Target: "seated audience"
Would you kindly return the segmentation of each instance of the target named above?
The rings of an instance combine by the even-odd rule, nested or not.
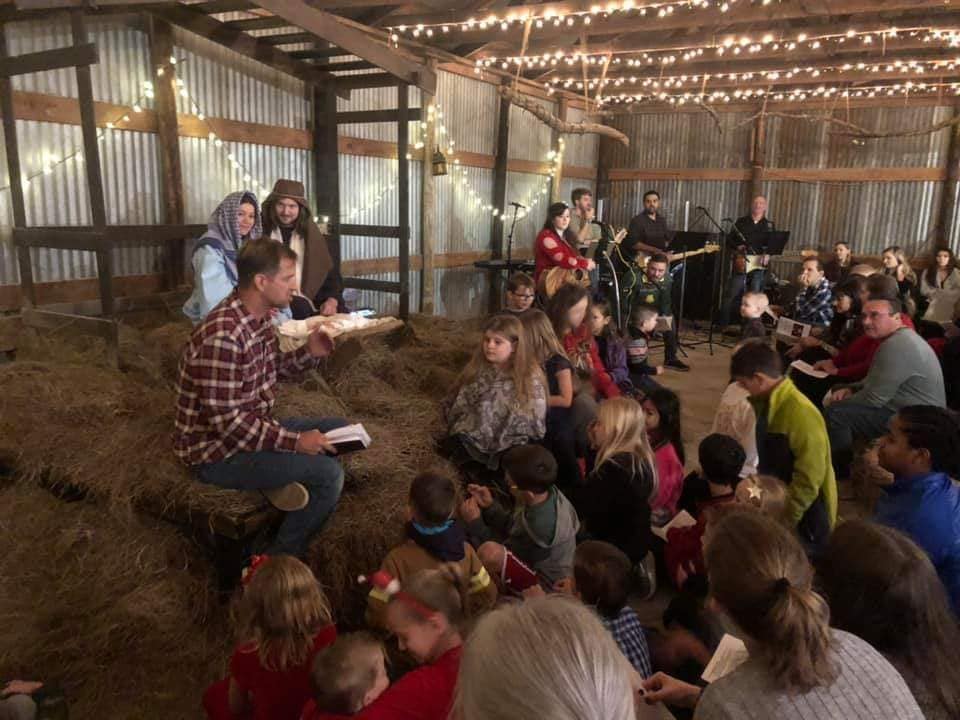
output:
[[[231,658],[228,678],[213,684],[204,694],[203,703],[208,718],[215,720],[248,717],[257,720],[296,720],[310,696],[310,671],[315,655],[334,642],[337,635],[329,604],[318,582],[308,567],[292,556],[256,556],[243,581],[245,586],[239,607],[237,635],[240,641]]]
[[[607,371],[601,358],[587,319],[590,305],[588,290],[578,285],[566,284],[558,290],[548,303],[546,311],[553,325],[556,334],[578,374],[591,381],[596,395],[603,397],[615,397],[621,395],[616,383]]]
[[[657,491],[656,461],[646,434],[644,413],[639,404],[628,398],[613,398],[600,404],[597,418],[591,428],[591,440],[596,453],[596,461],[585,486],[576,496],[576,502],[587,537],[613,544],[628,556],[632,564],[638,566],[638,575],[649,582],[640,594],[650,594],[655,588],[651,571],[644,563],[654,542],[650,526],[651,502]]]
[[[628,369],[631,382],[641,393],[645,393],[659,386],[652,378],[664,372],[664,367],[660,365],[651,365],[649,361],[649,346],[656,326],[658,314],[656,309],[647,305],[635,305],[631,310],[628,328],[629,338],[626,345]]]
[[[261,226],[259,205],[255,193],[248,191],[230,193],[211,214],[206,232],[194,243],[191,262],[194,274],[193,291],[183,307],[183,312],[195,325],[203,321],[210,311],[234,291],[239,281],[237,258],[240,249],[247,240],[261,237]]]
[[[835,467],[842,470],[848,468],[855,438],[867,441],[877,438],[885,432],[890,419],[900,408],[910,405],[925,405],[946,406],[943,377],[939,361],[929,344],[914,331],[903,326],[901,319],[901,305],[897,299],[870,299],[863,305],[864,334],[879,341],[880,345],[867,374],[861,383],[848,386],[835,386],[831,393],[829,406],[824,410]]]
[[[298,290],[290,305],[292,318],[299,319],[318,314],[329,315],[347,311],[343,298],[343,285],[339,265],[339,244],[332,235],[325,237],[313,219],[305,195],[304,185],[298,181],[279,178],[263,204],[263,236],[287,245],[298,254],[297,273],[296,277]]]
[[[950,479],[960,476],[960,421],[953,412],[940,407],[922,406],[909,406],[900,409],[880,443],[878,453],[880,465],[894,475],[893,484],[882,487],[883,492],[877,504],[875,519],[881,523],[902,531],[917,543],[929,556],[946,589],[956,615],[960,618],[960,488]]]
[[[787,486],[783,481],[770,475],[756,475],[745,479],[738,484],[735,493],[736,504],[755,508],[770,518],[788,523],[786,514],[789,496]]]
[[[514,316],[497,315],[489,319],[484,326],[482,342],[458,379],[445,409],[449,437],[454,440],[456,462],[461,461],[464,452],[467,459],[490,469],[498,469],[501,455],[510,448],[542,439],[546,429],[546,390],[543,373],[537,360],[529,351],[521,322]]]
[[[407,509],[406,540],[388,553],[381,566],[383,570],[402,584],[411,576],[423,570],[434,569],[445,563],[457,564],[461,575],[469,580],[468,602],[471,614],[488,609],[496,602],[497,590],[472,546],[467,542],[465,529],[456,517],[458,495],[457,488],[450,478],[434,472],[425,472],[416,476],[411,484]],[[368,625],[383,628],[389,596],[374,586],[369,593],[366,617]]]
[[[784,312],[787,317],[795,321],[819,327],[823,327],[829,324],[833,316],[832,291],[830,283],[825,276],[821,263],[815,256],[804,259],[799,281],[803,289],[795,298],[793,302]]]
[[[387,628],[397,639],[400,650],[407,652],[421,666],[397,680],[356,716],[364,720],[448,720],[453,702],[463,643],[462,627],[468,619],[466,597],[467,583],[454,566],[446,565],[437,569],[420,571],[391,594],[387,610]]]
[[[835,627],[858,636],[875,648],[900,672],[927,720],[950,720],[960,717],[960,675],[956,671],[956,650],[960,645],[960,627],[951,612],[946,593],[928,557],[913,541],[898,531],[862,520],[853,520],[840,524],[831,538],[828,549],[818,567],[817,575],[830,606],[831,623]]]
[[[318,653],[312,666],[311,679],[313,698],[306,703],[301,716],[302,720],[335,720],[340,717],[356,715],[378,698],[390,686],[385,664],[386,657],[383,644],[371,635],[361,632],[339,636],[333,644]]]
[[[658,673],[644,682],[647,700],[695,708],[698,720],[727,719],[831,720],[860,717],[876,720],[920,720],[924,717],[902,677],[884,657],[859,637],[829,627],[829,611],[823,599],[813,589],[813,571],[799,542],[787,528],[757,512],[730,512],[712,524],[705,542],[705,557],[710,579],[710,593],[716,607],[737,625],[750,654],[746,661],[704,689]]]
[[[930,264],[921,276],[920,293],[928,302],[934,298],[938,291],[945,290],[960,290],[960,271],[957,267],[956,258],[952,250],[948,247],[943,246],[935,249],[932,256]]]
[[[762,318],[769,307],[769,301],[766,293],[748,292],[743,295],[740,310],[742,321],[741,339],[762,338],[767,337],[767,330]]]
[[[605,299],[593,302],[589,312],[588,321],[602,361],[612,379],[617,385],[621,393],[628,395],[635,395],[636,391],[631,380],[628,368],[627,353],[625,342],[613,320],[610,304]]]
[[[849,243],[843,240],[835,242],[833,257],[824,266],[824,273],[829,282],[835,285],[845,281],[850,275],[852,270],[857,264],[852,255]]]
[[[635,704],[638,679],[621,651],[593,612],[572,599],[554,595],[502,607],[484,616],[473,631],[464,650],[453,717],[463,720],[529,720],[534,717],[555,720],[647,720],[660,716],[656,710]]]
[[[683,469],[685,461],[685,452],[681,428],[680,402],[678,396],[672,391],[662,386],[648,392],[641,404],[645,417],[646,430],[655,456],[657,471],[657,492],[651,503],[654,525],[662,525],[669,521],[677,512],[677,503],[683,488]]]
[[[300,349],[282,353],[270,316],[272,310],[289,305],[295,286],[296,253],[284,245],[263,239],[248,242],[237,256],[238,286],[195,329],[182,353],[177,381],[174,452],[204,483],[232,489],[262,491],[271,503],[287,513],[273,541],[267,548],[268,553],[300,555],[336,506],[343,484],[343,470],[325,433],[347,423],[339,418],[274,420],[271,415],[277,378],[293,380],[331,352],[333,342],[317,328]]]
[[[537,444],[512,448],[504,455],[503,464],[507,484],[517,504],[513,513],[499,501],[494,501],[491,488],[477,485],[468,485],[469,496],[461,506],[461,516],[468,525],[468,529],[484,565],[498,583],[504,583],[508,555],[512,555],[535,572],[550,587],[572,574],[573,556],[579,524],[578,516],[571,503],[555,486],[557,465],[549,451]]]
[[[703,439],[698,448],[699,472],[690,473],[683,481],[683,487],[678,504],[678,509],[684,510],[696,518],[707,508],[719,503],[732,501],[746,457],[744,449],[736,439],[728,435],[713,433]]]
[[[824,545],[837,518],[837,488],[833,469],[830,463],[830,448],[823,416],[796,388],[790,379],[783,376],[781,359],[775,350],[764,344],[753,342],[745,344],[736,351],[731,360],[731,377],[749,392],[757,418],[757,444],[759,455],[759,472],[781,478],[788,486],[787,522],[792,527],[796,527],[805,544],[814,553]]]
[[[535,285],[532,277],[524,272],[515,272],[509,278],[507,283],[505,311],[515,315],[522,315],[532,308],[535,298]]]
[[[898,285],[899,298],[905,311],[912,317],[916,311],[917,277],[901,247],[895,245],[884,249],[881,257],[883,274],[893,277]]]
[[[576,379],[573,373],[573,366],[560,343],[548,318],[540,309],[532,308],[522,314],[521,319],[530,351],[543,368],[547,382],[547,403],[546,430],[543,443],[553,454],[558,466],[557,485],[565,494],[574,492],[583,480],[579,459],[585,455],[587,442],[586,435],[578,438],[573,416]],[[590,406],[596,407],[591,397]]]
[[[636,613],[628,603],[631,588],[632,562],[622,551],[610,543],[588,540],[578,546],[575,553],[572,591],[586,606],[594,607],[601,621],[638,674],[644,678],[652,675],[650,655],[644,630]]]

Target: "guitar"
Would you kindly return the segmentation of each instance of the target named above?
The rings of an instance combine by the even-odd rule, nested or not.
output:
[[[570,269],[559,267],[553,267],[543,272],[540,281],[540,291],[546,299],[552,297],[563,284],[576,284],[588,288],[598,283],[599,277],[599,267],[595,259],[598,247],[605,240],[601,240],[591,244],[587,250],[586,257],[595,261],[595,268],[591,271],[580,269]],[[626,229],[620,229],[609,242],[618,246],[627,233]]]
[[[670,262],[672,263],[681,261],[691,257],[694,257],[699,255],[717,253],[721,249],[719,244],[708,243],[702,248],[695,250],[672,254],[670,256]],[[638,254],[636,264],[642,269],[646,267],[650,256]]]

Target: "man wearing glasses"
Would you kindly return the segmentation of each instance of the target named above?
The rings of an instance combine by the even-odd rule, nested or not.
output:
[[[946,402],[942,370],[938,359],[929,344],[913,330],[904,326],[901,316],[902,304],[898,298],[872,296],[863,306],[862,320],[865,335],[880,342],[864,381],[853,385],[835,386],[829,397],[829,405],[824,411],[835,468],[843,475],[847,476],[855,436],[868,441],[884,435],[890,420],[897,411],[906,406],[925,405],[945,407]]]

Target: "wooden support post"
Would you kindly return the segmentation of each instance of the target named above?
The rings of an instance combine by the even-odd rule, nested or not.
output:
[[[497,137],[497,145],[494,170],[492,205],[500,211],[499,217],[493,221],[491,233],[491,254],[493,259],[503,259],[503,243],[508,221],[506,202],[507,169],[509,148],[509,123],[511,103],[500,95]],[[503,290],[503,277],[501,271],[492,271],[489,305],[490,312],[495,312],[501,307]]]
[[[754,121],[751,137],[750,159],[751,167],[750,192],[750,200],[762,194],[762,181],[765,162],[765,144],[766,116],[762,113],[757,115]]]
[[[97,133],[91,75],[89,65],[76,66],[76,75],[81,118],[81,126],[84,144],[84,155],[93,228],[102,232],[106,226],[106,214]],[[96,252],[102,310],[105,317],[112,317],[114,312],[114,302],[112,282],[113,268],[112,248],[107,247]],[[71,10],[71,22],[73,42],[77,45],[87,43],[87,37],[83,9]]]
[[[399,238],[399,318],[406,320],[409,316],[409,288],[410,282],[409,273],[410,267],[409,248],[410,234],[409,211],[409,161],[407,157],[409,146],[407,112],[409,105],[409,86],[405,81],[397,84],[398,98],[398,126],[397,135],[398,157],[398,216]]]
[[[436,120],[435,113],[429,112],[428,108],[432,106],[435,96],[421,90],[421,117],[425,119],[427,125],[423,133],[425,151],[422,164],[421,185],[421,253],[422,259],[420,305],[420,312],[426,314],[434,314],[434,254],[436,243],[436,196],[435,181],[432,170],[432,155],[436,147],[435,136]],[[427,64],[428,70],[436,72],[436,59],[428,59]]]
[[[169,64],[174,51],[172,25],[156,16],[148,16],[151,68],[165,67],[167,72],[160,81],[156,83],[155,100],[161,171],[164,214],[164,223],[170,225],[182,225],[185,217],[182,172],[179,149],[176,96],[173,84],[175,80],[175,67]],[[170,241],[166,250],[168,289],[174,289],[184,283],[184,240]]]
[[[557,163],[557,168],[551,183],[551,203],[555,203],[567,200],[561,196],[561,188],[563,175],[562,170],[563,159],[561,154],[560,160]],[[558,103],[558,109],[557,116],[561,121],[566,121],[568,112],[568,102],[566,97],[561,97]],[[560,152],[561,148],[562,136],[558,131],[553,130],[551,134],[551,148]]]
[[[10,77],[1,77],[0,82],[0,112],[2,116],[14,226],[20,228],[26,228],[24,189],[21,182],[21,168],[17,138],[14,109],[12,83]],[[36,305],[36,292],[33,279],[30,247],[17,246],[21,285],[25,302],[31,307]],[[0,58],[7,58],[7,47],[5,35],[6,25],[0,25]]]
[[[943,184],[943,188],[940,205],[935,226],[935,244],[947,244],[953,229],[952,224],[958,222],[957,192],[960,181],[960,124],[955,124],[947,130],[950,134],[948,146],[946,165],[946,179]],[[953,106],[953,113],[955,117],[960,115],[960,104]]]
[[[332,83],[313,86],[313,152],[315,199],[315,212],[320,220],[320,225],[328,235],[328,244],[336,272],[340,272],[341,264],[341,241],[337,117],[337,95]],[[325,228],[323,221],[324,216],[328,219]]]

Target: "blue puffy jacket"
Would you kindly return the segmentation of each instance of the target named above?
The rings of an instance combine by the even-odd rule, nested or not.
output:
[[[901,531],[913,539],[929,556],[948,593],[955,614],[960,618],[960,490],[945,473],[932,473],[908,478],[897,478],[893,484],[884,488],[885,492],[878,502],[875,518],[878,522]]]

